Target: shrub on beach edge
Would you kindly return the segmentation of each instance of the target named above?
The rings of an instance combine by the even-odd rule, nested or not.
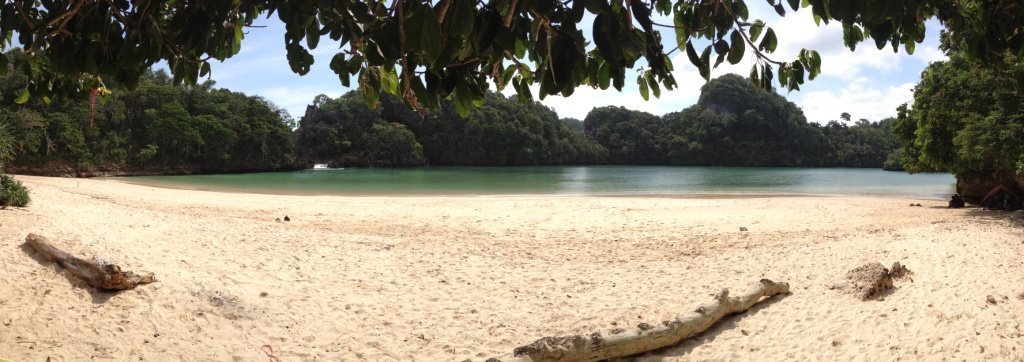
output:
[[[19,181],[8,175],[0,174],[0,207],[14,206],[19,207],[25,207],[30,201],[29,190]]]

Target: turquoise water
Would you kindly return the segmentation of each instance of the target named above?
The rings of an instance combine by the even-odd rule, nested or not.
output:
[[[954,191],[955,180],[952,175],[943,173],[911,175],[874,169],[824,168],[670,167],[666,166],[547,166],[490,168],[472,167],[443,167],[400,169],[347,169],[245,174],[129,177],[115,179],[132,183],[164,187],[217,191],[317,195],[508,195],[544,194],[579,195],[717,195],[740,194],[857,195],[945,199]]]

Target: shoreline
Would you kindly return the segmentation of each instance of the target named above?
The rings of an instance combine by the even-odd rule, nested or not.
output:
[[[281,360],[426,361],[483,361],[544,337],[603,332],[676,318],[707,302],[722,288],[738,291],[762,278],[790,283],[793,293],[721,322],[707,332],[673,347],[640,356],[639,360],[745,360],[767,355],[806,360],[979,359],[1022,359],[1024,274],[1023,213],[945,208],[945,201],[866,197],[696,198],[607,197],[310,197],[179,190],[97,180],[15,176],[31,189],[33,201],[27,208],[0,210],[0,323],[0,358],[72,360],[100,359],[255,360],[266,357],[259,347],[270,343]],[[97,255],[130,270],[155,272],[158,282],[120,293],[97,292],[20,246],[28,232],[47,236],[59,246],[86,258]],[[898,281],[882,300],[861,301],[831,287],[851,269],[869,261],[889,265],[898,261],[913,271],[912,280]],[[287,214],[291,222],[274,222]]]
[[[149,182],[142,182],[127,180],[122,177],[96,177],[89,179],[125,184],[174,190],[214,192],[234,194],[293,196],[346,197],[364,198],[369,197],[393,197],[397,198],[420,197],[454,197],[479,198],[547,197],[582,197],[639,198],[700,199],[742,199],[804,197],[832,197],[837,198],[852,197],[919,200],[926,201],[945,200],[945,196],[941,197],[929,197],[922,195],[847,194],[809,193],[722,192],[718,193],[699,192],[695,193],[648,193],[644,192],[602,193],[484,193],[455,193],[429,192],[417,193],[413,192],[399,193],[365,193],[353,192],[349,193],[291,192],[284,190],[220,187],[205,187],[153,181]],[[36,177],[51,177],[49,176],[32,176]]]

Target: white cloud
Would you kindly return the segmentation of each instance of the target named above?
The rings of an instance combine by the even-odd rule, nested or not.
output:
[[[945,61],[949,59],[948,56],[935,46],[925,46],[916,50],[915,55],[915,59],[917,59],[926,65],[934,62],[941,61]]]
[[[784,95],[802,108],[808,121],[824,123],[830,120],[837,120],[842,112],[849,112],[854,119],[866,119],[874,121],[895,116],[897,107],[904,103],[912,102],[914,86],[923,68],[932,62],[946,60],[947,56],[938,49],[938,34],[934,29],[941,26],[933,21],[928,23],[929,28],[933,29],[923,44],[918,44],[914,55],[909,55],[902,46],[897,54],[890,45],[879,50],[871,39],[858,44],[855,51],[850,51],[843,43],[841,24],[835,23],[816,25],[808,12],[798,12],[773,25],[779,39],[778,51],[773,55],[783,61],[794,60],[800,49],[804,48],[817,50],[822,58],[822,73],[815,80],[806,82],[801,89]]]
[[[907,83],[884,87],[872,87],[868,78],[861,77],[857,79],[838,90],[828,90],[812,91],[804,93],[797,103],[801,106],[808,121],[821,123],[823,124],[830,120],[838,120],[841,113],[845,112],[850,113],[854,120],[863,119],[875,121],[894,116],[899,105],[912,101],[914,83]]]
[[[816,25],[808,10],[790,15],[772,26],[779,40],[779,45],[772,57],[779,61],[793,61],[801,49],[817,50],[822,59],[822,76],[831,76],[846,80],[857,79],[866,69],[888,73],[899,71],[908,55],[900,47],[900,53],[895,53],[889,45],[881,49],[877,49],[872,39],[858,44],[855,51],[850,51],[843,43],[843,32],[841,24],[833,22],[826,24]]]
[[[256,93],[264,97],[283,109],[287,110],[292,117],[297,121],[304,115],[305,110],[308,105],[312,104],[314,98],[320,94],[324,94],[331,98],[336,98],[341,96],[343,92],[335,90],[331,91],[318,86],[308,86],[304,87],[283,87],[265,88],[257,91]]]

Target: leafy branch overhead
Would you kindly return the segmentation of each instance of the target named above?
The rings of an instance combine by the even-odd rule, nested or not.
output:
[[[307,74],[315,58],[309,53],[326,36],[340,46],[329,65],[344,86],[356,84],[370,106],[378,103],[382,92],[398,95],[415,108],[439,106],[441,99],[451,98],[462,115],[482,103],[488,86],[513,87],[522,101],[532,100],[534,85],[542,97],[558,94],[569,96],[580,86],[623,89],[627,69],[638,68],[637,82],[644,97],[677,87],[669,55],[682,50],[706,80],[712,68],[726,61],[736,65],[749,52],[755,59],[750,79],[766,89],[776,83],[791,90],[820,73],[821,57],[813,50],[801,50],[795,59],[784,61],[771,58],[779,42],[776,33],[761,20],[751,19],[744,0],[431,0],[380,1],[260,0],[209,1],[111,0],[5,0],[0,11],[0,31],[4,48],[20,46],[29,57],[14,59],[0,58],[0,70],[7,70],[8,63],[31,78],[23,96],[47,99],[80,98],[99,86],[97,75],[133,86],[156,61],[168,61],[175,83],[195,84],[210,73],[210,61],[227,59],[240,51],[247,28],[260,16],[277,16],[285,25],[287,60],[294,73]],[[963,34],[972,55],[984,60],[1008,49],[1019,53],[1024,41],[1024,6],[1015,0],[765,0],[781,15],[801,9],[811,12],[817,22],[840,22],[844,29],[844,44],[851,49],[869,39],[879,48],[890,46],[912,52],[925,35],[925,20],[936,16],[949,30]],[[675,49],[663,49],[664,34],[675,37]],[[581,30],[581,22],[591,22],[592,33]],[[672,19],[668,25],[658,19]]]

